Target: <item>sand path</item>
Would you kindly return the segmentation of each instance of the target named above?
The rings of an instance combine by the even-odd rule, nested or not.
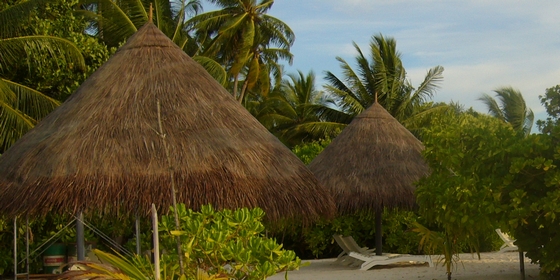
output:
[[[426,264],[422,265],[400,264],[388,266],[377,266],[367,271],[362,271],[355,267],[350,267],[334,263],[335,259],[326,259],[303,261],[311,264],[297,271],[288,272],[288,280],[294,280],[313,279],[326,280],[349,279],[353,280],[370,279],[386,279],[390,280],[403,279],[447,280],[446,269],[437,263],[437,255],[433,259],[436,266],[431,268]],[[488,279],[493,280],[502,280],[521,279],[519,259],[519,254],[516,252],[500,253],[489,252],[491,253],[481,253],[481,260],[470,254],[460,254],[460,261],[457,265],[452,275],[452,279],[463,280]],[[530,263],[529,259],[525,257],[525,280],[538,279],[539,269],[538,265]],[[267,279],[274,280],[280,280],[285,278],[282,272]]]

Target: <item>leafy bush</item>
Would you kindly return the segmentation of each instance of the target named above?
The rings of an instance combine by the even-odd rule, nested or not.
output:
[[[306,143],[293,147],[292,151],[306,165],[310,164],[313,159],[320,153],[324,150],[324,148],[330,144],[332,140],[330,138],[326,138],[308,143]]]
[[[76,45],[84,57],[86,68],[80,71],[63,59],[52,60],[47,53],[37,53],[31,57],[22,58],[19,64],[15,66],[15,73],[12,80],[39,91],[57,100],[63,101],[77,89],[83,81],[105,62],[117,50],[108,48],[96,38],[87,34],[88,22],[76,13],[74,8],[78,5],[79,0],[54,0],[45,2],[45,6],[38,10],[29,20],[29,24],[23,27],[27,34],[56,36],[68,40]],[[38,65],[29,70],[28,61],[36,61],[31,65]]]
[[[432,223],[436,224],[455,240],[472,244],[476,233],[489,232],[498,227],[513,234],[517,245],[532,261],[540,265],[542,273],[554,279],[560,274],[560,254],[558,250],[560,240],[557,235],[560,230],[558,201],[560,201],[560,173],[557,167],[560,163],[560,151],[557,146],[560,141],[560,128],[555,120],[549,121],[546,134],[534,134],[527,136],[514,132],[508,124],[488,117],[463,116],[454,121],[450,121],[444,126],[432,127],[429,134],[424,135],[426,150],[425,155],[432,169],[432,174],[420,182],[417,191],[417,198],[421,211]]]
[[[309,227],[302,227],[301,225],[285,224],[270,228],[274,235],[282,241],[286,248],[296,251],[297,255],[303,258],[320,258],[335,257],[341,252],[341,248],[336,243],[333,238],[333,234],[341,234],[345,236],[351,235],[362,246],[366,246],[372,248],[375,246],[375,218],[373,213],[362,212],[354,215],[346,215],[338,217],[330,221],[322,220]],[[419,253],[418,248],[418,243],[420,238],[416,233],[412,232],[413,224],[418,218],[416,213],[412,211],[396,210],[386,210],[383,213],[382,219],[383,229],[383,251],[398,253],[406,253],[415,254]]]
[[[558,167],[560,163],[560,151],[557,146],[560,141],[560,125],[550,128],[549,134],[531,135],[522,143],[514,147],[516,153],[512,155],[508,173],[502,179],[505,185],[504,190],[503,201],[505,206],[504,223],[507,230],[513,233],[517,246],[534,262],[538,262],[541,268],[541,272],[553,279],[557,279],[560,274],[560,239],[558,234],[560,227],[558,220],[560,216],[560,209],[557,204],[560,199],[560,171]]]
[[[202,207],[200,213],[185,208],[184,204],[178,204],[177,209],[180,220],[180,231],[175,231],[175,224],[173,215],[162,216],[160,224],[160,246],[166,250],[168,258],[165,262],[178,263],[175,239],[176,235],[180,237],[185,258],[185,263],[187,278],[193,278],[200,268],[210,275],[218,275],[225,276],[229,279],[264,279],[281,271],[287,271],[297,269],[301,266],[301,261],[293,251],[283,249],[281,244],[277,243],[275,239],[268,238],[263,235],[264,227],[261,221],[265,213],[259,208],[252,209],[242,208],[234,211],[228,210],[216,211],[209,205]]]

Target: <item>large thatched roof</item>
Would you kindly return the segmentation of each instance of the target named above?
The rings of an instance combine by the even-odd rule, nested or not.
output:
[[[423,147],[422,143],[393,117],[377,102],[358,116],[310,163],[309,167],[323,185],[330,189],[340,212],[345,213],[351,213],[360,210],[377,210],[383,207],[399,207],[410,208],[414,206],[415,200],[414,193],[415,187],[413,183],[424,175],[428,174],[428,167],[421,154]]]
[[[170,172],[165,150],[158,132],[157,101],[161,103],[161,118],[174,170],[179,201],[196,210],[203,204],[212,203],[216,208],[262,207],[270,220],[299,216],[308,221],[322,215],[334,214],[335,206],[329,193],[297,157],[271,134],[198,64],[181,50],[152,24],[148,22],[106,63],[85,81],[72,96],[0,157],[0,212],[10,215],[23,214],[44,214],[50,211],[66,212],[89,211],[136,213],[148,213],[152,202],[166,211],[171,203]]]

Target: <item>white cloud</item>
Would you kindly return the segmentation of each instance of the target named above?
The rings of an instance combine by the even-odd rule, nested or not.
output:
[[[441,88],[436,95],[435,100],[446,102],[454,101],[462,104],[466,107],[472,107],[481,112],[487,111],[482,102],[477,100],[484,92],[493,96],[493,90],[506,86],[510,86],[518,90],[522,93],[527,104],[538,116],[537,118],[545,118],[540,113],[544,112],[539,100],[538,96],[544,94],[545,90],[560,83],[557,79],[560,77],[560,67],[543,73],[528,69],[524,70],[507,64],[493,62],[488,63],[469,65],[458,65],[445,67],[444,76],[444,80]],[[417,86],[424,78],[427,69],[414,68],[407,70],[413,85]],[[550,83],[556,79],[557,83]]]
[[[435,98],[439,101],[458,101],[466,106],[484,111],[482,103],[477,100],[481,93],[490,93],[498,87],[511,86],[522,91],[528,105],[541,117],[543,110],[538,98],[548,88],[560,83],[560,18],[557,14],[560,9],[560,1],[462,0],[314,0],[303,1],[287,0],[278,0],[275,4],[286,9],[279,18],[286,21],[296,32],[297,39],[293,50],[296,56],[293,69],[314,69],[320,83],[323,71],[327,70],[337,74],[341,71],[335,56],[341,56],[353,65],[356,52],[352,44],[354,40],[367,55],[371,36],[378,33],[395,38],[406,68],[414,85],[419,85],[429,68],[438,65],[445,66],[443,86]]]

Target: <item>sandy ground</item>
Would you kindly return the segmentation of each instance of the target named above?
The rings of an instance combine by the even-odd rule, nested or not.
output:
[[[306,260],[301,262],[309,262],[309,265],[304,267],[297,271],[292,271],[288,272],[288,279],[293,280],[314,279],[325,280],[348,279],[356,280],[367,279],[387,279],[391,280],[404,279],[447,280],[446,269],[437,263],[438,256],[433,256],[432,259],[434,263],[435,267],[430,267],[426,264],[411,264],[407,263],[384,266],[376,266],[367,271],[362,271],[357,267],[353,267],[334,263],[335,259]],[[475,255],[467,254],[460,254],[460,261],[456,266],[452,274],[452,279],[463,280],[487,279],[498,280],[523,279],[520,272],[519,252],[498,253],[491,252],[489,253],[482,253],[480,261]],[[525,279],[529,280],[534,279],[538,279],[539,269],[538,265],[530,263],[529,258],[525,258]],[[281,273],[268,278],[271,280],[279,280],[284,279],[285,274]]]

